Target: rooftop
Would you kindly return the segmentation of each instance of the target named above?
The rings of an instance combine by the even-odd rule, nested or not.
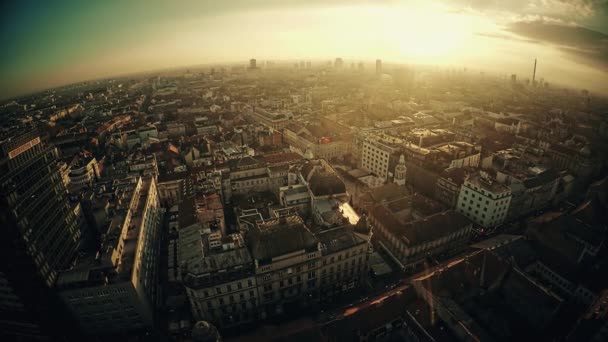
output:
[[[304,223],[300,217],[296,215],[291,215],[278,218],[273,218],[262,221],[256,222],[256,226],[251,230],[250,246],[251,252],[254,259],[261,263],[270,262],[273,258],[299,251],[304,251],[309,252],[316,251],[318,247],[318,242],[312,233]]]

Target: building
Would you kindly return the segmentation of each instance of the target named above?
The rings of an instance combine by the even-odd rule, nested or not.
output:
[[[113,186],[116,196],[114,215],[98,251],[80,257],[72,268],[61,273],[57,281],[57,290],[65,305],[77,320],[82,330],[88,334],[97,335],[121,333],[129,331],[150,331],[154,329],[155,313],[158,299],[160,238],[163,211],[160,206],[160,202],[154,178],[130,177],[125,179],[113,181]]]
[[[473,232],[473,228],[471,222],[461,214],[453,210],[446,211],[412,220],[404,220],[397,214],[391,211],[391,204],[384,205],[380,204],[373,209],[370,216],[370,222],[374,227],[374,240],[381,248],[385,250],[397,265],[404,269],[416,269],[425,263],[429,257],[444,257],[453,255],[464,250],[468,244]]]
[[[230,160],[225,164],[228,168],[229,172],[222,173],[222,186],[223,198],[225,202],[229,201],[233,195],[243,195],[252,192],[259,192],[268,191],[270,179],[267,164],[262,156],[253,156]]]
[[[35,131],[28,131],[17,135],[0,137],[0,225],[4,233],[0,241],[0,254],[3,260],[0,267],[0,332],[10,340],[33,340],[65,334],[62,314],[58,307],[59,301],[49,289],[55,284],[61,270],[69,266],[75,256],[79,243],[80,233],[75,212],[69,204],[65,196],[66,191],[57,164],[57,152],[55,148],[47,145]]]
[[[508,186],[511,190],[512,197],[507,216],[508,219],[515,219],[538,210],[544,209],[552,204],[558,193],[558,189],[562,178],[559,173],[552,169],[543,169],[539,167],[533,167],[530,171],[525,173],[517,172],[510,172],[506,170],[497,172],[497,180],[502,183]]]
[[[275,130],[282,130],[289,122],[291,115],[292,114],[288,112],[276,111],[269,111],[263,108],[258,107],[253,111],[251,112],[251,116],[260,123],[266,126]]]
[[[186,132],[186,128],[185,124],[173,122],[174,123],[168,123],[167,126],[167,132],[170,138],[171,137],[180,137],[184,136]]]
[[[281,187],[279,195],[280,202],[283,207],[291,208],[295,208],[299,214],[306,217],[310,214],[311,203],[311,199],[308,187],[303,184],[297,184]]]
[[[126,162],[128,170],[129,175],[137,177],[141,175],[148,176],[156,178],[158,174],[158,165],[155,154],[144,154],[139,152],[132,153],[128,158]]]
[[[375,66],[376,75],[378,76],[382,74],[382,61],[379,59],[377,59],[376,62],[376,68]]]
[[[402,154],[399,159],[398,163],[395,167],[394,178],[393,182],[399,185],[403,187],[406,183],[406,176],[407,168],[405,162],[405,160],[403,154]]]
[[[433,319],[443,321],[445,329],[457,337],[459,341],[545,340],[556,340],[559,329],[560,315],[564,315],[564,299],[547,287],[538,282],[516,267],[514,262],[508,259],[499,257],[489,251],[483,250],[465,254],[463,257],[448,262],[428,271],[412,280],[411,284],[418,296],[434,314]]]
[[[363,141],[362,148],[360,155],[360,167],[370,171],[380,177],[387,179],[392,176],[391,167],[397,159],[397,154],[401,149],[403,142],[401,139],[387,136],[369,136]]]
[[[280,315],[290,311],[297,311],[301,308],[311,305],[319,298],[317,278],[321,264],[321,247],[316,238],[298,215],[291,215],[257,222],[255,226],[249,233],[250,237],[249,246],[254,261],[257,289],[259,296],[259,316],[263,318]]]
[[[294,313],[306,308],[315,309],[320,301],[329,302],[350,291],[363,285],[368,268],[370,228],[364,218],[355,225],[347,225],[312,232],[297,213],[286,211],[278,211],[277,216],[264,220],[256,209],[240,216],[243,233],[224,235],[219,232],[211,232],[196,224],[179,230],[180,273],[195,319],[203,319],[217,325],[221,330],[287,313]]]
[[[96,180],[100,177],[99,168],[97,160],[93,157],[86,157],[73,164],[69,173],[70,183],[70,191],[76,191],[80,190],[85,187],[89,186]]]
[[[283,139],[286,144],[289,144],[292,149],[303,155],[309,150],[315,158],[330,160],[334,158],[342,157],[352,151],[352,139],[349,134],[344,134],[337,132],[335,128],[325,124],[317,125],[304,125],[296,123],[289,123],[283,131]]]
[[[240,234],[232,234],[224,237],[218,232],[205,235],[197,224],[179,231],[179,260],[181,277],[187,293],[193,315],[196,320],[206,320],[215,324],[221,329],[225,329],[257,319],[258,292],[256,286],[256,281],[253,260]]]
[[[462,168],[448,168],[442,172],[436,183],[435,190],[435,194],[434,198],[443,203],[450,208],[456,208],[461,187],[466,176],[466,171]]]
[[[200,194],[194,199],[195,203],[196,213],[198,220],[204,228],[209,227],[210,230],[215,231],[219,230],[222,234],[226,234],[226,228],[224,216],[224,208],[220,197],[216,193],[210,194]]]
[[[503,223],[507,215],[512,197],[511,190],[506,186],[491,178],[487,173],[482,171],[478,174],[469,175],[465,180],[461,188],[457,204],[457,211],[463,214],[477,224],[485,228],[495,227]]]
[[[257,63],[256,59],[250,59],[249,62],[249,69],[257,69]]]
[[[219,132],[217,125],[215,123],[208,121],[210,120],[206,117],[196,117],[194,123],[197,135],[211,135],[215,134]]]
[[[169,207],[178,204],[186,197],[187,197],[193,193],[193,186],[190,173],[186,171],[183,172],[166,174],[160,174],[158,177],[158,182],[157,186],[161,202],[165,207]]]
[[[320,280],[318,281],[319,291],[319,300],[322,302],[329,302],[333,301],[341,295],[353,289],[363,287],[368,271],[368,263],[370,254],[370,246],[369,242],[371,235],[371,228],[367,225],[367,221],[364,216],[354,227],[347,225],[323,230],[315,234],[319,242],[322,255],[320,273],[315,274]]]
[[[343,59],[341,58],[336,58],[334,64],[334,68],[337,69],[341,69],[343,67],[344,63]]]

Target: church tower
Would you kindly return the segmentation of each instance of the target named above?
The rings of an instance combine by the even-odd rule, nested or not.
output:
[[[399,160],[399,161],[395,168],[394,177],[394,182],[399,185],[405,185],[406,181],[406,173],[407,169],[405,163],[404,155],[402,153]]]
[[[303,158],[307,160],[313,160],[314,158],[313,152],[312,151],[311,146],[308,146],[306,149],[305,154],[304,152]]]

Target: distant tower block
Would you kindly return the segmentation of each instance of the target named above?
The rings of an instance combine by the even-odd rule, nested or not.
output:
[[[249,68],[252,69],[256,69],[257,67],[257,63],[256,59],[250,59],[249,64]]]
[[[535,57],[534,65],[533,74],[532,81],[532,85],[535,85],[535,79],[537,64],[537,60]]]
[[[406,183],[406,176],[407,168],[405,164],[405,161],[403,153],[400,157],[399,161],[395,168],[394,179],[394,183],[398,184],[399,185],[405,185]]]
[[[334,68],[339,69],[343,67],[344,62],[342,58],[336,58],[334,64]]]
[[[377,59],[376,62],[376,75],[381,75],[382,73],[382,61],[379,59]]]
[[[511,81],[512,83],[516,83],[516,74],[512,74],[511,77]]]

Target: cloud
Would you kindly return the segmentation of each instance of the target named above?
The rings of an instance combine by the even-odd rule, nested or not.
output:
[[[562,51],[568,57],[576,62],[585,64],[608,72],[608,35],[576,25],[568,24],[564,24],[548,21],[539,20],[537,21],[525,21],[515,22],[507,26],[507,31],[521,37],[552,45]]]
[[[489,38],[506,40],[523,42],[532,43],[539,43],[539,41],[532,39],[517,37],[519,36],[509,34],[494,32],[476,32],[475,35]]]
[[[510,0],[506,1],[486,0],[457,0],[448,2],[449,5],[459,8],[466,8],[484,13],[523,15],[527,14],[551,17],[568,21],[577,21],[598,15],[604,15],[608,13],[608,0]]]

